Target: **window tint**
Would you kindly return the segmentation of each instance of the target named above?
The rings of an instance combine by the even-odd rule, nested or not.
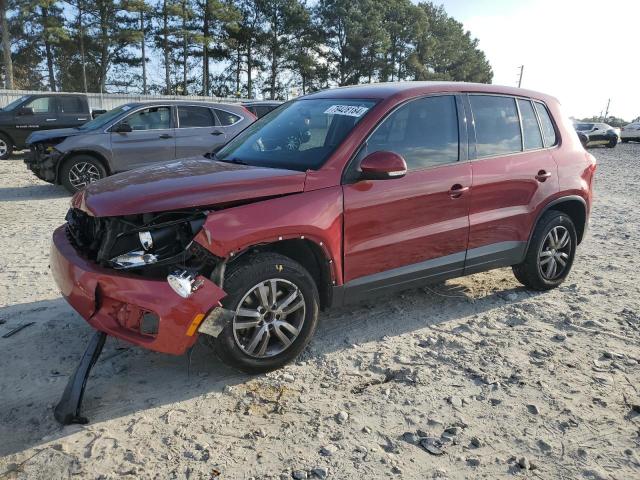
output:
[[[576,124],[576,130],[581,131],[588,131],[593,129],[594,128],[594,124]],[[541,115],[541,119],[542,121],[542,117]]]
[[[520,126],[514,98],[497,96],[469,95],[475,124],[477,153],[479,157],[483,157],[518,152],[522,151]]]
[[[126,118],[125,120],[131,127],[133,131],[146,130],[150,130],[167,129],[171,128],[171,109],[167,106],[159,106],[144,109],[133,114]]]
[[[391,151],[400,154],[405,160],[409,169],[415,169],[454,162],[458,160],[458,121],[454,96],[438,96],[415,100],[401,107],[386,118],[369,139],[366,148],[367,154],[383,150]]]
[[[541,132],[538,123],[531,101],[518,99],[518,104],[520,112],[524,137],[524,150],[538,149],[543,147]]]
[[[188,106],[179,106],[178,109],[179,127],[182,128],[205,127],[214,126],[215,122],[213,115],[210,109],[206,107]]]
[[[31,108],[34,113],[52,113],[55,111],[54,102],[54,98],[50,97],[41,97],[33,100],[25,105],[25,107]]]
[[[236,123],[241,120],[241,117],[232,113],[223,110],[215,109],[216,114],[222,126],[227,126],[232,125]]]
[[[60,96],[58,99],[61,113],[84,113],[83,102],[78,97],[74,97]]]
[[[542,130],[544,134],[544,146],[549,147],[555,145],[557,142],[556,133],[549,113],[546,107],[541,103],[535,102],[536,109],[541,122]]]

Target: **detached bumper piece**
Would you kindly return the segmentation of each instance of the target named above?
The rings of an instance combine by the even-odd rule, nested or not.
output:
[[[102,332],[96,332],[90,341],[75,372],[70,378],[62,396],[54,411],[54,416],[59,423],[66,425],[77,423],[82,424],[88,423],[88,419],[81,415],[81,406],[86,385],[91,370],[101,353],[106,340],[106,334]]]
[[[50,258],[53,277],[66,300],[95,329],[147,349],[177,355],[185,353],[196,341],[199,326],[212,310],[220,307],[220,300],[226,296],[225,292],[207,278],[198,275],[199,288],[187,298],[183,298],[174,291],[165,279],[154,279],[102,267],[80,256],[67,237],[65,227],[61,226],[54,232]]]

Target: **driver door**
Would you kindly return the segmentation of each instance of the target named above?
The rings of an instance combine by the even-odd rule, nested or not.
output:
[[[396,109],[379,125],[363,146],[356,159],[356,166],[367,154],[377,151],[391,151],[403,156],[409,169],[403,178],[379,180],[357,180],[357,175],[344,186],[344,266],[345,300],[352,301],[387,288],[405,288],[435,280],[459,276],[463,272],[469,232],[469,190],[471,183],[471,166],[467,159],[467,144],[462,104],[453,94],[415,99]]]

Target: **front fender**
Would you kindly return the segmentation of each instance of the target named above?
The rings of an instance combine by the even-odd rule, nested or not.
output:
[[[230,208],[210,213],[202,229],[195,237],[195,241],[220,258],[230,258],[251,247],[301,237],[314,242],[323,250],[332,268],[332,279],[338,285],[342,284],[342,216],[343,210],[342,187],[337,186],[323,189],[280,197]]]

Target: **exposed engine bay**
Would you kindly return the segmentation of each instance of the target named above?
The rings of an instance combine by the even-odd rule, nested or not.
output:
[[[183,275],[190,275],[194,277],[198,274],[209,277],[221,260],[192,240],[204,223],[208,212],[204,210],[176,211],[131,215],[116,217],[95,217],[73,207],[66,213],[67,233],[74,247],[84,256],[102,266],[154,278],[164,278],[178,270]]]

